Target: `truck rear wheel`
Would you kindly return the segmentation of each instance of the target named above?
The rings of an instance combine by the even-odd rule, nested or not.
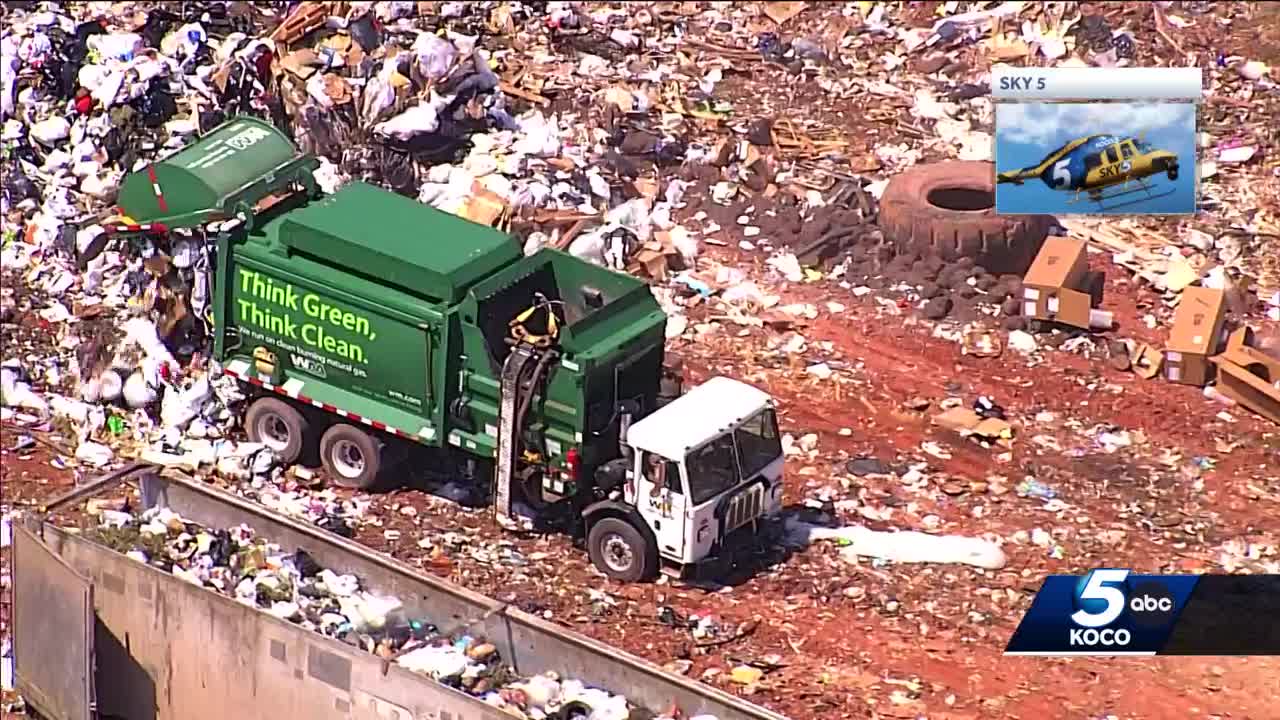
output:
[[[656,550],[640,531],[630,523],[619,518],[609,517],[600,520],[593,524],[588,534],[588,551],[594,565],[612,579],[627,582],[636,582],[649,579],[657,572]]]
[[[323,466],[329,476],[338,484],[344,487],[363,490],[371,489],[377,481],[382,462],[382,443],[362,430],[351,425],[340,423],[334,425],[326,431],[321,440],[320,453]]]
[[[251,441],[264,444],[272,450],[286,466],[298,462],[302,455],[311,430],[310,422],[300,411],[286,402],[274,397],[262,397],[251,405],[245,417],[246,432]]]

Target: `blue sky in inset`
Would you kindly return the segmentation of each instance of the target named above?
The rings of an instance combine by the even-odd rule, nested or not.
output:
[[[1052,150],[1073,139],[1087,135],[1103,133],[1134,137],[1145,131],[1145,140],[1157,148],[1175,153],[1179,157],[1180,171],[1178,180],[1170,181],[1162,174],[1149,177],[1153,194],[1162,196],[1145,201],[1145,193],[1139,192],[1106,201],[1104,205],[1128,204],[1108,210],[1099,210],[1096,204],[1083,199],[1079,203],[1068,204],[1075,193],[1053,190],[1038,179],[1027,181],[1022,185],[1000,184],[996,186],[996,206],[999,213],[1077,214],[1084,213],[1131,214],[1176,214],[1194,211],[1197,168],[1195,157],[1195,106],[1188,103],[997,103],[995,111],[995,155],[998,172],[1036,165]]]

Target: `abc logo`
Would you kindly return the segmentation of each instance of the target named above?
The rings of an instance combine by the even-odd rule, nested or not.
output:
[[[1129,603],[1130,611],[1135,613],[1170,612],[1172,609],[1172,599],[1168,597],[1154,597],[1149,594],[1131,597]]]
[[[1114,628],[1108,627],[1126,615],[1135,626],[1153,628],[1165,625],[1173,620],[1174,602],[1172,594],[1161,582],[1145,581],[1130,587],[1127,581],[1130,571],[1121,569],[1099,569],[1079,580],[1073,600],[1076,610],[1069,618],[1077,627],[1069,630],[1070,645],[1128,645],[1132,638],[1130,630],[1125,627]]]
[[[1171,592],[1161,583],[1150,581],[1140,583],[1129,593],[1128,610],[1136,624],[1148,627],[1158,627],[1173,621],[1174,600]]]

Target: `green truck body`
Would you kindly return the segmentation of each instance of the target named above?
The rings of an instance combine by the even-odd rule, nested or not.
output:
[[[240,212],[248,213],[261,198],[293,183],[306,184],[314,193],[315,185],[312,172],[319,164],[316,158],[300,153],[289,139],[269,124],[252,117],[238,117],[213,130],[198,142],[139,172],[128,174],[121,183],[119,203],[122,214],[146,224],[158,224],[169,227],[193,227],[212,220],[227,219]]]
[[[551,249],[524,258],[514,240],[500,232],[363,183],[353,183],[327,198],[293,210],[277,205],[247,232],[227,233],[222,240],[214,282],[215,359],[287,392],[355,415],[433,447],[448,443],[487,458],[496,452],[500,370],[509,350],[509,320],[535,304],[535,291],[551,301],[566,323],[559,331],[560,359],[536,397],[526,426],[545,437],[542,448],[550,458],[562,458],[570,447],[578,447],[585,469],[616,456],[617,439],[614,409],[618,392],[651,408],[658,395],[666,317],[644,283]]]
[[[615,578],[637,579],[655,572],[660,558],[686,566],[706,558],[728,536],[781,506],[782,451],[768,394],[724,377],[705,384],[664,415],[660,405],[675,394],[664,378],[665,314],[644,282],[549,248],[526,257],[513,237],[360,181],[322,198],[309,171],[316,164],[268,124],[237,117],[188,148],[124,181],[119,203],[125,229],[202,234],[213,248],[210,274],[212,355],[222,371],[244,382],[251,392],[244,420],[250,438],[265,442],[289,463],[298,462],[313,439],[330,478],[353,487],[370,488],[387,456],[414,446],[440,451],[429,462],[444,473],[461,471],[482,483],[489,477],[497,516],[509,520],[515,501],[524,500],[537,512],[568,507],[588,536],[593,562]]]

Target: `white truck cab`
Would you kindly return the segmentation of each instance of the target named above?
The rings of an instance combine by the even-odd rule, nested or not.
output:
[[[721,551],[730,533],[753,531],[757,520],[781,510],[783,453],[772,397],[759,389],[726,377],[714,377],[628,427],[624,441],[633,456],[622,496],[626,504],[633,507],[648,529],[646,541],[654,543],[658,559],[683,567],[696,564]],[[594,531],[588,545],[606,573],[620,579],[633,579],[637,550],[634,540],[621,533]]]

